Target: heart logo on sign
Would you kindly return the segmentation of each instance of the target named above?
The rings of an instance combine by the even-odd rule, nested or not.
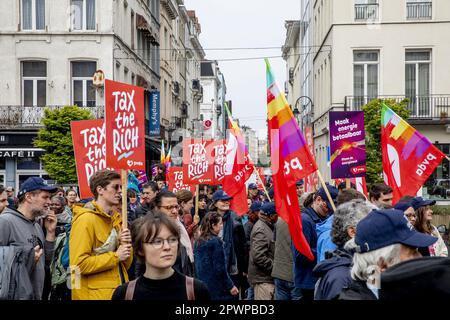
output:
[[[133,165],[133,161],[132,160],[128,160],[127,163],[127,165],[131,167]]]

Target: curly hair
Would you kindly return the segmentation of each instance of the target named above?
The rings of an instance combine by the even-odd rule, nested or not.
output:
[[[332,241],[336,244],[338,248],[342,248],[349,239],[350,241],[350,237],[348,234],[347,229],[351,227],[356,227],[357,223],[362,219],[370,212],[375,208],[373,205],[361,199],[356,199],[349,202],[347,202],[339,206],[335,212],[332,226],[331,233]]]

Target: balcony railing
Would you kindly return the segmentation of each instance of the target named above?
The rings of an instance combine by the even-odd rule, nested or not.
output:
[[[37,106],[20,106],[0,105],[0,128],[2,129],[9,128],[7,129],[20,128],[37,128],[42,127],[41,121],[44,115],[44,109],[48,108],[53,110],[63,108],[63,106],[49,106],[45,107]],[[79,107],[90,111],[94,118],[104,118],[104,106],[96,106],[92,107]]]
[[[407,19],[431,19],[432,17],[432,3],[431,1],[429,2],[407,2]]]
[[[378,16],[379,6],[377,2],[376,4],[355,4],[355,20],[378,20]]]
[[[362,106],[374,99],[392,99],[398,102],[408,98],[407,108],[411,111],[409,119],[416,120],[441,120],[450,121],[450,94],[448,95],[429,95],[408,97],[404,96],[379,96],[375,97],[361,96],[345,96],[345,105],[348,110],[357,111],[361,110]]]

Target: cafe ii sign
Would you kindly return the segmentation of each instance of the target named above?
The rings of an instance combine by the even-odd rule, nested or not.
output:
[[[43,151],[33,150],[1,150],[0,148],[0,158],[31,158],[39,156],[43,153]]]

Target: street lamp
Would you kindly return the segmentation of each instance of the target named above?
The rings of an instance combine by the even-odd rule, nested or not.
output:
[[[306,107],[310,102],[311,106],[311,110],[313,110],[314,105],[312,100],[310,97],[306,96],[300,96],[296,101],[293,108],[292,109],[293,113],[297,120],[298,123],[298,117],[304,110],[305,112]],[[303,106],[301,112],[297,106],[301,98],[304,98],[308,100],[308,103],[304,105]],[[306,124],[308,121],[308,117],[304,117],[301,122],[302,126],[301,130],[302,129],[303,131],[303,123],[305,119],[306,118]]]

